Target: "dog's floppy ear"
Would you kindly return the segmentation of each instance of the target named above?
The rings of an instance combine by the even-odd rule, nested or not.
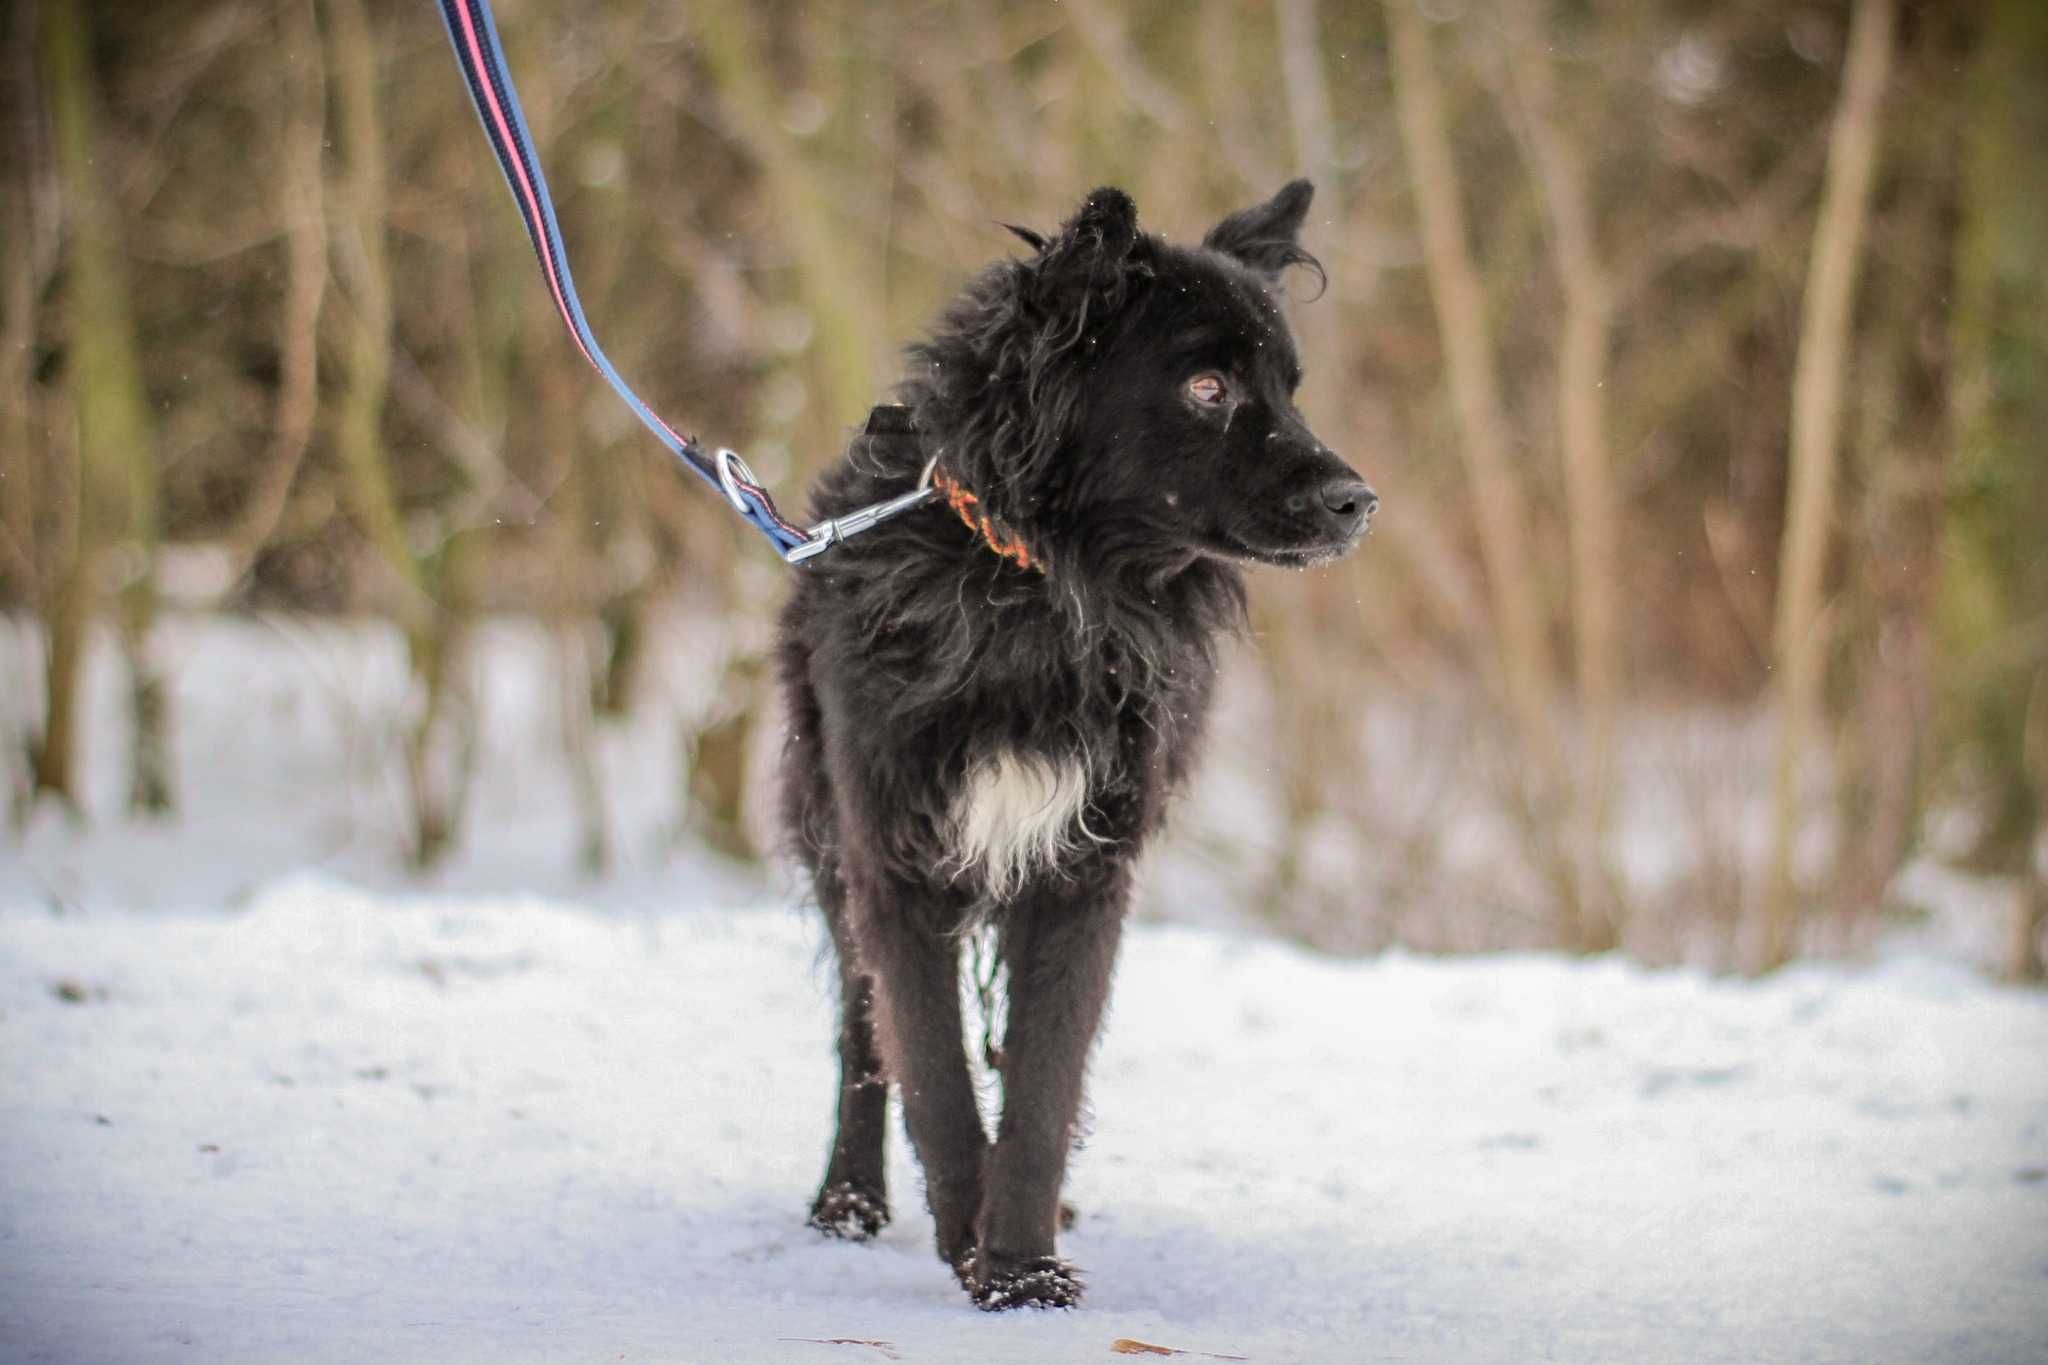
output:
[[[1093,190],[1052,241],[1043,248],[1039,277],[1055,287],[1079,284],[1100,289],[1116,284],[1139,241],[1136,206],[1127,194],[1110,186]]]
[[[1032,259],[1007,261],[980,276],[931,340],[913,349],[921,374],[906,387],[934,448],[943,448],[947,471],[978,498],[979,511],[1022,540],[1040,562],[1050,558],[1041,516],[1057,486],[1056,461],[1081,412],[1088,368],[1107,324],[1120,316],[1149,265],[1130,196],[1112,187],[1094,190],[1050,239],[1026,229],[1009,229],[1038,252]]]
[[[1291,265],[1305,265],[1322,276],[1321,264],[1299,244],[1299,235],[1315,190],[1307,179],[1297,179],[1286,185],[1268,201],[1236,212],[1218,223],[1203,239],[1204,246],[1235,258],[1272,280]]]

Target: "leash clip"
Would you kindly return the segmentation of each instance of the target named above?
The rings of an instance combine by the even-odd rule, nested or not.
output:
[[[937,495],[932,481],[938,458],[935,454],[925,465],[915,488],[908,493],[861,508],[837,518],[830,518],[810,528],[808,540],[785,551],[783,557],[786,563],[797,564],[812,558],[839,543],[924,504]],[[723,456],[730,452],[721,452],[721,478],[724,474]]]
[[[805,541],[781,551],[784,562],[794,565],[805,562],[837,544],[929,501],[936,494],[932,481],[937,462],[936,455],[926,462],[917,485],[911,492],[821,522],[807,530]],[[721,490],[735,510],[745,517],[754,512],[741,489],[761,487],[760,481],[741,456],[727,447],[716,450],[713,461]]]

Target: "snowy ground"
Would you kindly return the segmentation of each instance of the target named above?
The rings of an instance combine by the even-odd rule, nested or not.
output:
[[[1867,969],[1800,967],[1760,985],[1535,956],[1335,962],[1214,929],[1136,925],[1094,1071],[1092,1126],[1068,1189],[1082,1216],[1064,1248],[1090,1275],[1081,1311],[993,1318],[974,1311],[932,1254],[912,1163],[892,1153],[896,1224],[869,1248],[822,1242],[800,1225],[829,1140],[832,1011],[818,928],[779,897],[676,844],[662,705],[605,741],[618,867],[603,883],[580,882],[560,775],[550,768],[545,653],[518,635],[494,644],[491,744],[472,837],[429,884],[400,872],[385,704],[396,670],[318,627],[271,621],[177,636],[183,819],[163,829],[118,820],[118,744],[91,750],[93,822],[75,828],[46,811],[21,837],[0,835],[0,1361],[1045,1361],[1110,1359],[1120,1338],[1266,1361],[2048,1361],[2048,997],[1993,987],[1964,968],[1910,955]],[[93,684],[99,737],[115,694],[102,659]],[[21,653],[0,659],[10,692]]]
[[[971,1308],[937,1260],[900,1145],[892,1170],[898,1220],[873,1247],[825,1243],[799,1225],[828,1137],[830,1011],[811,926],[775,909],[625,920],[543,903],[398,900],[307,879],[274,886],[241,915],[0,915],[0,1356],[10,1360],[413,1360],[1022,1361],[1107,1359],[1118,1337],[1276,1361],[2020,1361],[2048,1356],[2048,1004],[1941,968],[1793,972],[1760,987],[1536,957],[1338,964],[1202,931],[1144,928],[1130,941],[1094,1082],[1093,1129],[1069,1186],[1082,1217],[1066,1246],[1092,1278],[1081,1312],[992,1319]]]

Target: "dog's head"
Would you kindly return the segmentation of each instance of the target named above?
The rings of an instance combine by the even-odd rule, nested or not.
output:
[[[1312,196],[1310,183],[1296,180],[1269,200],[1223,219],[1196,248],[1173,245],[1140,231],[1130,197],[1115,189],[1095,190],[1054,237],[1013,228],[1035,254],[983,271],[913,356],[917,363],[906,389],[949,472],[980,499],[982,508],[1057,567],[1066,549],[1090,561],[1199,555],[1297,566],[1330,559],[1352,548],[1365,533],[1377,500],[1360,477],[1313,434],[1292,401],[1302,370],[1276,296],[1279,278],[1292,265],[1322,271],[1297,238]]]

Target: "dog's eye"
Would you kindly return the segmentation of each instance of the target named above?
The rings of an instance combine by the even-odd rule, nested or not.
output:
[[[1205,372],[1189,380],[1186,386],[1187,394],[1197,402],[1207,406],[1222,403],[1229,394],[1224,380],[1218,375]]]

